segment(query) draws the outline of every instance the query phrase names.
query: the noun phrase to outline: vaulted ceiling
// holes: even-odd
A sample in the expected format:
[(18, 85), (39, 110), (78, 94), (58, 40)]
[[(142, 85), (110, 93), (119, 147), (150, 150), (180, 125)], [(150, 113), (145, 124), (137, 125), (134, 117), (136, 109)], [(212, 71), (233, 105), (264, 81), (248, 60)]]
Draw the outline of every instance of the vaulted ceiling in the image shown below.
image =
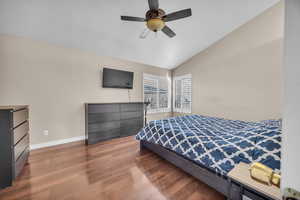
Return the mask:
[(168, 22), (168, 26), (176, 32), (177, 36), (173, 38), (169, 38), (165, 35), (161, 33), (156, 34), (152, 33), (145, 39), (140, 39), (139, 35), (145, 28), (145, 23), (141, 22), (125, 22), (120, 20), (120, 15), (127, 15), (143, 17), (148, 9), (148, 5), (147, 0), (28, 0), (24, 1), (14, 0), (0, 0), (0, 33), (28, 37), (33, 39), (46, 41), (50, 43), (84, 50), (96, 53), (98, 55), (115, 57), (137, 62), (165, 68), (174, 68), (220, 39), (238, 27), (250, 20), (278, 2), (280, 0), (167, 0), (160, 0), (160, 7), (164, 9), (167, 13), (187, 8), (192, 8), (192, 17), (172, 22)]

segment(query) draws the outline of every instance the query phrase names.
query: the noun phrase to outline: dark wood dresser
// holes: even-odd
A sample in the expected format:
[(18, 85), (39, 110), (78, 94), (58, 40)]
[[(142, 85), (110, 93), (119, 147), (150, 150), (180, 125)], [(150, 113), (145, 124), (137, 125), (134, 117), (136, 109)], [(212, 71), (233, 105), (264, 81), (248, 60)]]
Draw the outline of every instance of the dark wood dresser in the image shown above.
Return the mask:
[(85, 120), (86, 144), (92, 144), (103, 141), (111, 139), (120, 137), (124, 137), (137, 134), (143, 126), (144, 122), (144, 102), (136, 102), (132, 103), (85, 103)]
[(0, 106), (0, 169), (0, 187), (1, 189), (12, 185), (12, 181), (18, 176), (26, 163), (28, 158), (30, 149), (29, 146), (29, 124), (28, 120), (29, 114), (28, 106)]

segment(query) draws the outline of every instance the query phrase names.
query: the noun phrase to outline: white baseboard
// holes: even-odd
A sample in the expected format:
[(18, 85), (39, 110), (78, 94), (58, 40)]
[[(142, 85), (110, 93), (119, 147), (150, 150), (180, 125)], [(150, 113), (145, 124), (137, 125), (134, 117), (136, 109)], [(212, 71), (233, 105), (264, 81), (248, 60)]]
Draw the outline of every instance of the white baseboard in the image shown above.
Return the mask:
[(80, 136), (76, 137), (66, 139), (58, 140), (57, 140), (49, 142), (43, 143), (38, 144), (30, 145), (30, 149), (32, 150), (48, 147), (54, 146), (62, 144), (64, 144), (72, 142), (80, 141), (85, 139), (85, 136)]

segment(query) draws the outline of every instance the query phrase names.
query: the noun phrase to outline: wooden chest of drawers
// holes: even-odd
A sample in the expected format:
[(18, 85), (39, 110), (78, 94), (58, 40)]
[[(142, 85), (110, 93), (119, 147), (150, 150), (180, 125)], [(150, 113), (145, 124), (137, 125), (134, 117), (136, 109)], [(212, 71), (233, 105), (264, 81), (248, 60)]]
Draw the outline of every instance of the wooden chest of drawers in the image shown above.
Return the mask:
[(144, 124), (144, 102), (134, 102), (130, 103), (89, 103), (85, 104), (86, 136), (86, 144), (92, 144), (106, 140), (120, 137), (124, 137), (137, 134), (139, 130), (140, 131)]
[(29, 113), (28, 106), (0, 106), (0, 164), (0, 188), (4, 188), (12, 185), (12, 181), (20, 174), (23, 168), (27, 161), (29, 154), (29, 123), (28, 119), (29, 117)]

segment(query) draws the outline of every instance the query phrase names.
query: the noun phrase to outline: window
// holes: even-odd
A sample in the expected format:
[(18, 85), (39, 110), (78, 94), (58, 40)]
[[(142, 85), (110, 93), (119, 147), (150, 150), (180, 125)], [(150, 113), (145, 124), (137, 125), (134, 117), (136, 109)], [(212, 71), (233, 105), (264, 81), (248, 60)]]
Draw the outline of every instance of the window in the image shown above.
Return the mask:
[(170, 101), (171, 97), (170, 88), (170, 80), (167, 76), (165, 77), (152, 75), (148, 74), (144, 74), (144, 79), (143, 83), (144, 91), (144, 101), (146, 102), (150, 102), (150, 104), (148, 107), (148, 112), (151, 113), (166, 112), (170, 112), (171, 110)]
[(173, 84), (173, 110), (174, 112), (185, 113), (191, 113), (192, 103), (192, 75), (190, 74), (182, 76), (174, 77)]

